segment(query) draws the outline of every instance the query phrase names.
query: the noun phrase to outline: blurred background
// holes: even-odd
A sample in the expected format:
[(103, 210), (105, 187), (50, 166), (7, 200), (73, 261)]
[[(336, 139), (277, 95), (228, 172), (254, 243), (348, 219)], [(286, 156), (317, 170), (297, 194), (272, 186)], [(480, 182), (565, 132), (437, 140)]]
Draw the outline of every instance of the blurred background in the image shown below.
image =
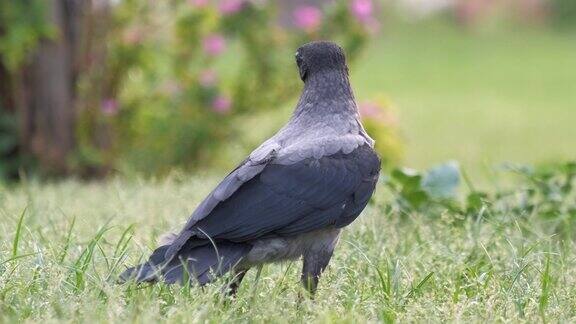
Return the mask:
[(352, 82), (366, 128), (375, 139), (385, 168), (401, 165), (423, 168), (450, 159), (456, 160), (474, 176), (501, 162), (544, 163), (576, 158), (576, 0), (377, 0), (289, 1), (241, 0), (4, 0), (0, 2), (0, 179), (17, 180), (25, 176), (101, 178), (112, 174), (158, 176), (177, 170), (197, 172), (230, 169), (267, 137), (272, 135), (288, 119), (302, 86), (292, 56), (301, 44), (318, 39), (334, 40), (344, 47), (348, 55)]

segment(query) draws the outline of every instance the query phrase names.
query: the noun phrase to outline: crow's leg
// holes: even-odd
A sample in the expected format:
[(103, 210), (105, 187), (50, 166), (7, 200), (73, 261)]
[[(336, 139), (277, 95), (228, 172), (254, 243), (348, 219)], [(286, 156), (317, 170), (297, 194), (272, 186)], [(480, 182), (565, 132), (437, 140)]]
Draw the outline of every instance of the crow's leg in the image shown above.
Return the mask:
[(306, 252), (303, 256), (303, 267), (301, 277), (301, 281), (304, 287), (309, 293), (312, 298), (316, 291), (318, 285), (319, 279), (322, 273), (328, 265), (333, 253), (333, 246), (329, 247), (326, 247), (322, 249), (312, 249)]
[(243, 279), (246, 274), (248, 270), (249, 269), (246, 269), (242, 270), (235, 270), (233, 274), (234, 274), (234, 277), (232, 278), (230, 283), (228, 287), (228, 291), (227, 292), (229, 296), (235, 296)]

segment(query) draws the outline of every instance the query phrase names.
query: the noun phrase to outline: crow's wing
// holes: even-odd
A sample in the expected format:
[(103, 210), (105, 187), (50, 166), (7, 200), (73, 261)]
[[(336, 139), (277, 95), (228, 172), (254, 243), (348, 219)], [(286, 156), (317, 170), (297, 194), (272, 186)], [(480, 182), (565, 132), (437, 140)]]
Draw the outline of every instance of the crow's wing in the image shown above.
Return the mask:
[(197, 222), (207, 216), (222, 202), (226, 200), (231, 196), (245, 183), (261, 172), (269, 162), (275, 158), (280, 148), (279, 144), (271, 140), (265, 142), (258, 148), (250, 154), (250, 156), (246, 159), (220, 182), (214, 190), (203, 200), (192, 214), (184, 227), (166, 251), (166, 259), (171, 259), (181, 248), (193, 234), (191, 230)]
[(175, 242), (179, 248), (191, 237), (203, 239), (226, 240), (238, 242), (247, 241), (272, 235), (292, 235), (308, 232), (328, 226), (343, 226), (355, 219), (365, 206), (374, 189), (380, 167), (380, 161), (368, 145), (363, 145), (346, 154), (341, 152), (318, 158), (311, 157), (289, 165), (272, 163), (264, 164), (259, 172), (236, 188), (233, 193), (218, 203), (203, 217), (188, 224), (180, 234), (184, 242)]

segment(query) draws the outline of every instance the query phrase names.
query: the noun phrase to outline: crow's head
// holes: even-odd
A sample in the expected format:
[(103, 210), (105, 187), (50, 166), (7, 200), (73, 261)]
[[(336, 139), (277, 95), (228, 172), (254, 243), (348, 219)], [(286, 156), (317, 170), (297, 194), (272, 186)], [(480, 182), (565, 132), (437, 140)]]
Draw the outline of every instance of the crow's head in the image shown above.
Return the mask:
[(324, 41), (317, 41), (315, 42), (307, 43), (299, 48), (296, 53), (296, 62), (298, 66), (301, 79), (304, 81), (309, 77), (317, 73), (333, 70), (334, 71), (341, 71), (347, 73), (347, 69), (344, 52), (340, 46), (332, 42)]

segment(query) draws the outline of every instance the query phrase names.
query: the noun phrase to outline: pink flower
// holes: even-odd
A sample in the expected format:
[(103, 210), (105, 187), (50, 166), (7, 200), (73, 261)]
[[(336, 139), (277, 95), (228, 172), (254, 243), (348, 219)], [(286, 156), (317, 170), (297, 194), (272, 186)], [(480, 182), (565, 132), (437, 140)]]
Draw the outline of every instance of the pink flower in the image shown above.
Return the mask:
[(111, 98), (105, 98), (101, 103), (101, 110), (104, 115), (111, 116), (115, 115), (118, 111), (119, 106), (117, 101), (115, 99)]
[(209, 0), (188, 0), (188, 4), (198, 9), (206, 7), (209, 3)]
[(373, 7), (372, 0), (351, 0), (350, 5), (350, 9), (352, 13), (359, 21), (364, 23), (368, 22), (373, 19), (372, 17)]
[(176, 82), (172, 80), (166, 82), (162, 85), (161, 90), (162, 92), (169, 95), (174, 95), (181, 91), (182, 89), (180, 85)]
[(212, 109), (217, 113), (221, 114), (225, 114), (229, 112), (231, 108), (232, 104), (231, 100), (227, 97), (222, 95), (218, 95), (213, 101), (212, 104)]
[(373, 15), (373, 9), (374, 11), (372, 0), (351, 0), (350, 5), (350, 10), (352, 14), (358, 21), (364, 25), (364, 26), (369, 32), (374, 33), (379, 29), (379, 23)]
[(380, 117), (382, 112), (381, 113), (381, 108), (376, 104), (372, 102), (363, 102), (359, 104), (359, 110), (360, 114), (363, 118), (376, 119)]
[(201, 86), (205, 88), (209, 88), (214, 86), (217, 83), (218, 79), (217, 75), (215, 71), (210, 69), (206, 69), (206, 70), (201, 71), (198, 79)]
[(224, 37), (222, 35), (218, 34), (213, 34), (204, 38), (202, 42), (203, 48), (205, 53), (211, 56), (216, 56), (222, 53), (226, 48), (226, 41)]
[(138, 45), (142, 43), (144, 39), (144, 35), (140, 28), (134, 27), (133, 27), (124, 31), (122, 35), (122, 40), (124, 44), (129, 45)]
[(294, 10), (293, 15), (294, 22), (296, 26), (300, 28), (308, 31), (312, 31), (318, 28), (321, 23), (323, 17), (322, 13), (318, 8), (311, 6), (300, 6)]
[(245, 0), (221, 0), (218, 7), (219, 10), (222, 15), (232, 15), (242, 10), (245, 4)]
[(397, 116), (385, 104), (384, 106), (376, 102), (372, 101), (367, 101), (359, 104), (359, 111), (362, 118), (363, 119), (373, 120), (387, 125), (396, 125), (398, 121)]

